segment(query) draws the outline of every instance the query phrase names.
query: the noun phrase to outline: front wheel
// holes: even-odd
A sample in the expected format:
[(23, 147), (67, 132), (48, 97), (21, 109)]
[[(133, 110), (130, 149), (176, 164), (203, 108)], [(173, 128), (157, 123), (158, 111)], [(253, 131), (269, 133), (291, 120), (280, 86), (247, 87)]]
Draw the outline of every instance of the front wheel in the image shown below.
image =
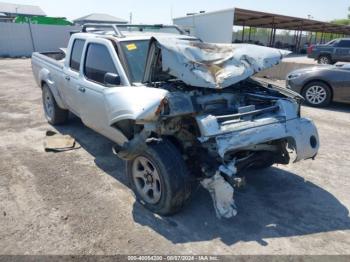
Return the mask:
[(163, 140), (162, 142), (149, 144), (146, 150), (131, 160), (127, 162), (127, 174), (132, 188), (136, 196), (137, 201), (151, 211), (161, 215), (170, 215), (179, 212), (191, 195), (191, 181), (184, 161), (181, 155), (175, 146), (167, 140)]
[(48, 122), (53, 125), (63, 124), (68, 118), (68, 110), (61, 109), (57, 104), (53, 95), (51, 91), (48, 86), (45, 84), (43, 85), (42, 94), (42, 99), (44, 110), (45, 116)]
[(302, 93), (303, 98), (304, 97), (307, 104), (314, 107), (324, 107), (330, 104), (331, 100), (331, 91), (327, 84), (326, 84), (322, 82), (316, 81), (310, 83), (306, 86), (305, 87)]

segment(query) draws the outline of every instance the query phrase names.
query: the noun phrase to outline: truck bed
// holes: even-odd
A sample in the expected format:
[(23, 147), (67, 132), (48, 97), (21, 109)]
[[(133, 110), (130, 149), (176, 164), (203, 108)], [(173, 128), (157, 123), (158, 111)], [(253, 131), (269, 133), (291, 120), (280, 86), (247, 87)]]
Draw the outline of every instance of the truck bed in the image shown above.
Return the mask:
[(53, 66), (57, 66), (61, 68), (63, 67), (64, 62), (66, 55), (65, 50), (59, 50), (61, 51), (51, 52), (40, 52), (42, 53), (37, 52), (33, 53), (32, 58), (32, 60), (39, 60), (42, 62), (47, 63)]
[[(58, 97), (59, 89), (63, 84), (63, 71), (65, 59), (66, 55), (64, 49), (56, 52), (46, 52), (42, 53), (36, 52), (32, 54), (32, 66), (33, 74), (38, 85), (38, 86), (42, 86), (42, 79), (45, 79), (46, 84), (50, 86), (51, 91)], [(59, 101), (56, 102), (62, 107), (60, 108), (64, 108), (64, 105)]]

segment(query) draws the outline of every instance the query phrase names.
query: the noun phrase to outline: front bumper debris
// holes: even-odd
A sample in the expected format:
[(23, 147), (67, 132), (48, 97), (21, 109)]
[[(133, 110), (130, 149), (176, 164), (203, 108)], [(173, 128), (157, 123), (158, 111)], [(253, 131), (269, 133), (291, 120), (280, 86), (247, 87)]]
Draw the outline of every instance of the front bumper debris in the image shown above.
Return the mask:
[(217, 117), (211, 115), (197, 118), (197, 122), (202, 135), (199, 139), (200, 142), (205, 143), (210, 139), (214, 139), (216, 146), (218, 155), (223, 159), (227, 152), (248, 148), (261, 144), (276, 140), (285, 139), (288, 143), (296, 152), (297, 156), (295, 162), (306, 159), (314, 158), (317, 154), (320, 144), (317, 129), (312, 120), (305, 118), (298, 118), (293, 104), (286, 101), (278, 101), (279, 109), (277, 113), (268, 115), (255, 119), (237, 119), (237, 121), (231, 121), (228, 123), (220, 123)]
[(208, 190), (212, 198), (217, 217), (219, 218), (229, 218), (233, 217), (237, 215), (237, 209), (233, 198), (234, 190), (232, 186), (221, 176), (220, 172), (217, 172), (213, 177), (202, 180), (201, 184), (204, 188)]

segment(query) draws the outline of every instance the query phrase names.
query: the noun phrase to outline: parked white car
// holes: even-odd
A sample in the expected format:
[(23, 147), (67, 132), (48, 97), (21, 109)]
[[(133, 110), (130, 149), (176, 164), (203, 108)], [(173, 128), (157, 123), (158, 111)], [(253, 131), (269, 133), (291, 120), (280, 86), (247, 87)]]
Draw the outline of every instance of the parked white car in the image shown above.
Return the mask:
[(279, 63), (285, 53), (280, 50), (253, 45), (209, 44), (184, 34), (174, 26), (145, 26), (85, 25), (82, 33), (73, 34), (66, 51), (33, 54), (32, 66), (35, 79), (43, 91), (43, 104), (47, 120), (54, 125), (66, 123), (69, 111), (80, 117), (85, 125), (115, 142), (114, 152), (121, 158), (127, 160), (127, 174), (138, 201), (150, 210), (161, 215), (168, 215), (179, 211), (190, 197), (192, 185), (200, 182), (211, 194), (218, 217), (231, 217), (237, 214), (233, 199), (233, 188), (243, 170), (250, 168), (266, 168), (276, 163), (285, 164), (315, 157), (320, 146), (316, 127), (311, 120), (300, 117), (300, 105), (302, 98), (295, 92), (260, 82), (251, 78), (257, 72)]

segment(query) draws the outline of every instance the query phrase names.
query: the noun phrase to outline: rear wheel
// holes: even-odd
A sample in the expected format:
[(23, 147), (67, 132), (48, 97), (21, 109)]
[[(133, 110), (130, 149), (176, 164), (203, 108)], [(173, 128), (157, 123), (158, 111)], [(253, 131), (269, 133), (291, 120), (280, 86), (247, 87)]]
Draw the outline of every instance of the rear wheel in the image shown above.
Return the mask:
[(327, 84), (326, 84), (322, 82), (316, 81), (308, 84), (304, 89), (302, 93), (303, 97), (304, 97), (307, 104), (311, 106), (318, 107), (323, 107), (329, 105), (331, 101), (331, 91)]
[(68, 110), (61, 109), (57, 104), (53, 95), (49, 88), (46, 84), (43, 85), (42, 94), (42, 98), (45, 115), (46, 118), (49, 123), (53, 125), (63, 124), (67, 120), (68, 116)]
[(321, 55), (318, 59), (318, 63), (321, 64), (332, 64), (332, 60), (330, 56), (326, 55)]
[(188, 171), (185, 163), (176, 147), (165, 139), (163, 142), (150, 144), (147, 149), (132, 160), (127, 162), (127, 174), (132, 188), (136, 196), (137, 201), (151, 211), (163, 215), (170, 215), (180, 211), (190, 196), (191, 190), (191, 183)]

